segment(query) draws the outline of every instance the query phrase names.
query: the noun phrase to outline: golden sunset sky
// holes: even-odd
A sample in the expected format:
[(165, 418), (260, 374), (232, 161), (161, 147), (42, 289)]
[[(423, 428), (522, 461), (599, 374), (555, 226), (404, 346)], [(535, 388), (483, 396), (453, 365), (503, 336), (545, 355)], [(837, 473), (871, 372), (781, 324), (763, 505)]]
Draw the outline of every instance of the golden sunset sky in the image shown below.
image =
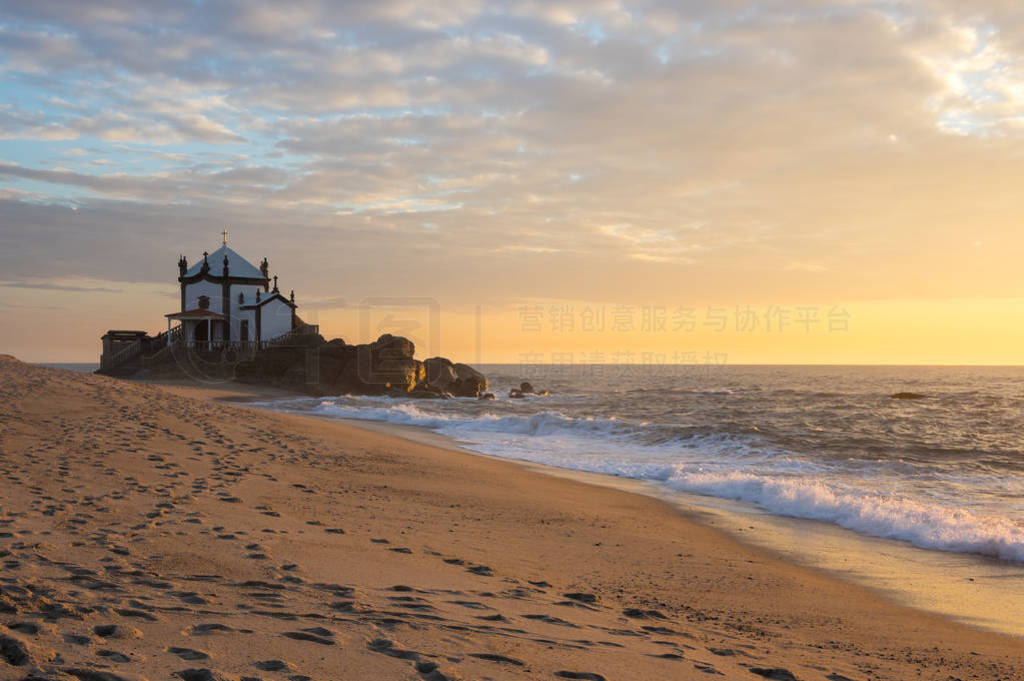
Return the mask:
[(1024, 354), (1024, 15), (1011, 1), (827, 2), (529, 2), (307, 2), (0, 2), (0, 351), (33, 361), (98, 361), (100, 335), (112, 327), (160, 332), (178, 304), (178, 254), (193, 262), (230, 232), (229, 245), (254, 263), (267, 256), (285, 291), (295, 290), (301, 317), (352, 343), (392, 331), (415, 338), (419, 357), (441, 354), (469, 362), (629, 362), (1021, 364)]

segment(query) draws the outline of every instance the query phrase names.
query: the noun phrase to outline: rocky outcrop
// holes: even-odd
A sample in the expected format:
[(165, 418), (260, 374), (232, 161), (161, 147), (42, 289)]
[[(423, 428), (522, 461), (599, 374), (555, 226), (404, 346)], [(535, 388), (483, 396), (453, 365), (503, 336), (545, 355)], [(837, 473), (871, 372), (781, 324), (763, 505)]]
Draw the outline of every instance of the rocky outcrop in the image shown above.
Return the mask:
[(452, 362), (446, 358), (436, 357), (423, 361), (426, 371), (426, 388), (457, 396), (476, 397), (487, 390), (488, 385), (486, 377), (480, 372), (465, 364)]
[(524, 398), (528, 395), (547, 396), (551, 393), (547, 390), (536, 391), (530, 382), (523, 381), (518, 389), (514, 388), (510, 389), (509, 398), (518, 399)]
[(414, 359), (415, 347), (413, 342), (404, 337), (385, 334), (370, 344), (349, 345), (339, 338), (327, 342), (320, 336), (307, 336), (303, 343), (264, 349), (250, 360), (240, 363), (234, 370), (238, 381), (271, 384), (316, 395), (365, 394), (371, 395), (390, 394), (418, 397), (478, 396), (487, 390), (488, 384), (485, 375), (465, 364), (454, 363), (445, 358), (436, 357), (421, 361)]
[(488, 389), (488, 383), (486, 377), (481, 373), (468, 365), (460, 363), (456, 363), (453, 367), (457, 376), (457, 381), (452, 385), (450, 389), (453, 394), (457, 396), (462, 396), (475, 397)]

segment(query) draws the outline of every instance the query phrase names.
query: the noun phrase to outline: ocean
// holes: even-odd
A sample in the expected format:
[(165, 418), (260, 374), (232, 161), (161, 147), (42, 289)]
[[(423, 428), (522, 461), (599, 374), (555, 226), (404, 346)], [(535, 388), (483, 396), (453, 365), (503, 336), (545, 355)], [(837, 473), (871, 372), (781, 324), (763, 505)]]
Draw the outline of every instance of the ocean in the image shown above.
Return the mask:
[(44, 362), (35, 364), (47, 367), (64, 369), (86, 373), (92, 373), (99, 369), (100, 365), (99, 363), (48, 363)]
[[(777, 534), (813, 553), (836, 537), (813, 529), (823, 522), (867, 539), (880, 538), (894, 543), (842, 543), (835, 551), (844, 562), (855, 552), (897, 556), (904, 546), (930, 552), (860, 569), (881, 574), (922, 572), (937, 564), (945, 576), (959, 574), (966, 583), (982, 573), (1001, 579), (986, 598), (996, 603), (1012, 584), (1016, 598), (1024, 598), (1024, 454), (1024, 367), (715, 366), (554, 366), (482, 365), (497, 399), (423, 400), (349, 396), (293, 399), (272, 404), (275, 409), (321, 416), (421, 426), (450, 437), (478, 453), (636, 481), (658, 496), (735, 513), (814, 521)], [(511, 399), (508, 391), (526, 379), (551, 395)], [(996, 623), (1001, 630), (1024, 631), (1024, 615), (1011, 623)], [(991, 602), (976, 612), (952, 614), (978, 619), (988, 619)], [(931, 589), (918, 600), (945, 600)], [(748, 521), (732, 519), (723, 524), (741, 526)]]

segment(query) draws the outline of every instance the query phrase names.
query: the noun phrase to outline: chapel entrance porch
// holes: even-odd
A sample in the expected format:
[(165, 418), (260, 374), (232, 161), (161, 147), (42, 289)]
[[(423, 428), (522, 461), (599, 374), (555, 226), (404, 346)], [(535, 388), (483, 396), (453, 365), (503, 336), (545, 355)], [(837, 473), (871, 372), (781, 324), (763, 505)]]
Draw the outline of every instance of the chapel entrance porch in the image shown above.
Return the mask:
[[(168, 321), (167, 342), (168, 347), (174, 342), (190, 348), (211, 350), (231, 344), (230, 333), (227, 320), (224, 316), (206, 309), (200, 309), (166, 315)], [(173, 321), (180, 321), (180, 326), (172, 330)]]

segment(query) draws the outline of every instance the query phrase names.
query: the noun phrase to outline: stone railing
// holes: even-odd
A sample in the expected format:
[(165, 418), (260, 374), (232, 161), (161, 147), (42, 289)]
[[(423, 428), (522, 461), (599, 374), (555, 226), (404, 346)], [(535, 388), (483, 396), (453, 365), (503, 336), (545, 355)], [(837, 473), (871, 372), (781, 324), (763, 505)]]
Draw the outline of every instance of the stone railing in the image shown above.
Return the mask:
[[(156, 336), (148, 341), (150, 351), (155, 353), (167, 346), (179, 342), (183, 337), (183, 327), (180, 325), (168, 331), (161, 332)], [(170, 337), (168, 341), (168, 336)]]
[(286, 345), (290, 344), (303, 337), (317, 335), (319, 334), (319, 325), (315, 324), (305, 324), (295, 328), (291, 331), (275, 338), (261, 343), (261, 349)]
[(141, 355), (142, 351), (142, 343), (139, 339), (126, 345), (116, 352), (111, 355), (101, 355), (101, 369), (107, 370), (115, 368)]

